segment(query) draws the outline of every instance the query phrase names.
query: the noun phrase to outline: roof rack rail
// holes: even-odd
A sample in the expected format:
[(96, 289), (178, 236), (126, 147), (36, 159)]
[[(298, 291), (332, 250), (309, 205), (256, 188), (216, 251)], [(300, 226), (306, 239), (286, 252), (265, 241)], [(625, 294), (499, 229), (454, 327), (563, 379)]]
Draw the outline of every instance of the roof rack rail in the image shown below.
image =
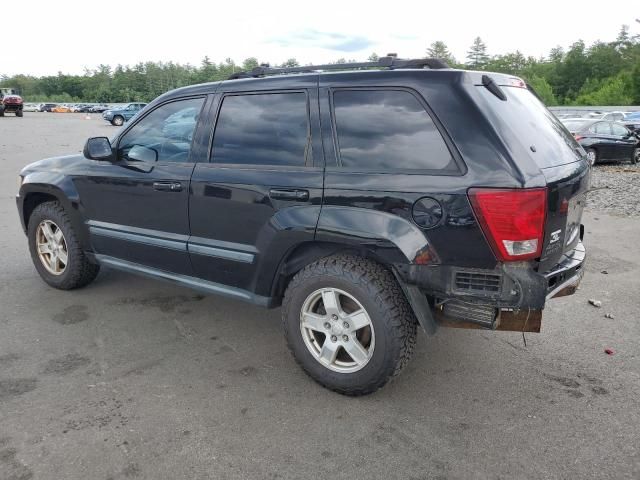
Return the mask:
[(377, 68), (395, 69), (404, 68), (419, 68), (442, 69), (450, 67), (443, 60), (436, 58), (406, 59), (398, 59), (396, 54), (390, 53), (376, 61), (364, 62), (342, 63), (293, 67), (272, 68), (268, 64), (264, 64), (247, 71), (237, 72), (228, 77), (228, 80), (247, 78), (254, 78), (263, 77), (269, 75), (274, 75), (294, 73), (308, 73), (321, 70), (343, 70)]

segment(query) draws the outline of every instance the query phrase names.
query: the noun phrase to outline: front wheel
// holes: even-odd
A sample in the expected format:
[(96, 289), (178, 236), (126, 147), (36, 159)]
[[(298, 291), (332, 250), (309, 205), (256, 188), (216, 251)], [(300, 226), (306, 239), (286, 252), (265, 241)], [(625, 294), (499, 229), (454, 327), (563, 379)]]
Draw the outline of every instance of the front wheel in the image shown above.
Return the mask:
[(631, 164), (637, 164), (639, 161), (640, 163), (640, 148), (635, 148), (631, 159)]
[(598, 159), (598, 155), (596, 150), (592, 148), (590, 148), (586, 150), (587, 155), (587, 159), (589, 163), (591, 166), (595, 165)]
[(99, 266), (89, 262), (78, 240), (72, 225), (63, 207), (57, 202), (47, 202), (39, 205), (35, 208), (28, 221), (28, 233), (29, 247), (33, 263), (40, 276), (46, 283), (55, 288), (67, 290), (83, 287), (93, 281), (99, 272)]
[(296, 360), (309, 375), (320, 384), (339, 393), (355, 396), (369, 394), (379, 389), (400, 372), (410, 359), (417, 335), (417, 322), (411, 308), (393, 275), (381, 265), (367, 259), (351, 255), (337, 255), (324, 258), (306, 267), (292, 279), (285, 294), (282, 311), (284, 330), (288, 345)]
[(124, 123), (124, 119), (122, 116), (118, 115), (117, 115), (115, 116), (114, 116), (111, 122), (113, 126), (122, 126)]
[(23, 117), (23, 111), (21, 110), (17, 110), (16, 113), (16, 117)]

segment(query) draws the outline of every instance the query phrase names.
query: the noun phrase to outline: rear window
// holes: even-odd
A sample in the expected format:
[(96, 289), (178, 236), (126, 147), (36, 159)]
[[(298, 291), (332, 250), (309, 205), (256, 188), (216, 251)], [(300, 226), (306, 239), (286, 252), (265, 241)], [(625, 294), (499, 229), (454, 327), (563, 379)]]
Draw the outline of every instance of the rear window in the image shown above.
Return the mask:
[(483, 86), (478, 86), (483, 97), (496, 113), (496, 121), (501, 123), (500, 130), (510, 132), (527, 150), (539, 168), (546, 168), (575, 162), (582, 159), (583, 151), (564, 125), (526, 88), (501, 86), (507, 98), (506, 102), (502, 101)]

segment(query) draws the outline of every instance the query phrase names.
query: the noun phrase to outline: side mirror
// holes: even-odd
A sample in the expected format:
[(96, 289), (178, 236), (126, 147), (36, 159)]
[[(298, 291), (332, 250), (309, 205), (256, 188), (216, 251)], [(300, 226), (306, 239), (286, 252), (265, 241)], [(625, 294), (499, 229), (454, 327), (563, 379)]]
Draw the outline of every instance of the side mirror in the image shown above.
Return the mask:
[(135, 145), (128, 151), (127, 156), (128, 160), (141, 162), (148, 163), (155, 163), (158, 157), (158, 153), (156, 150), (140, 145)]
[(85, 157), (93, 160), (104, 161), (109, 161), (113, 159), (113, 151), (109, 139), (106, 137), (92, 137), (87, 140), (83, 152)]

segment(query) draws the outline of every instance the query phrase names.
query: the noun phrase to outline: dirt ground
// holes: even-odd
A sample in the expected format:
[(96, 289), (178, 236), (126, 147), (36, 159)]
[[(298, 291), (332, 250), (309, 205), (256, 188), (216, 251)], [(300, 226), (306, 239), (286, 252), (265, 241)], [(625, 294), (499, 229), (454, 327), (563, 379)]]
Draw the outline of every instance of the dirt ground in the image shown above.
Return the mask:
[[(612, 216), (590, 208), (584, 219), (589, 260), (583, 285), (576, 295), (550, 302), (544, 316), (542, 334), (528, 334), (525, 348), (521, 334), (440, 329), (432, 338), (421, 333), (413, 361), (400, 377), (376, 394), (363, 398), (345, 398), (319, 387), (296, 366), (283, 341), (278, 310), (266, 310), (227, 299), (196, 293), (167, 284), (105, 269), (90, 287), (72, 292), (56, 291), (42, 283), (32, 265), (15, 207), (16, 175), (24, 165), (44, 157), (80, 151), (88, 135), (111, 135), (116, 131), (96, 115), (27, 113), (24, 118), (0, 117), (0, 426), (0, 480), (55, 479), (260, 479), (379, 478), (384, 479), (555, 478), (640, 479), (640, 254), (638, 244), (640, 217)], [(590, 306), (589, 298), (602, 300), (602, 309)]]

